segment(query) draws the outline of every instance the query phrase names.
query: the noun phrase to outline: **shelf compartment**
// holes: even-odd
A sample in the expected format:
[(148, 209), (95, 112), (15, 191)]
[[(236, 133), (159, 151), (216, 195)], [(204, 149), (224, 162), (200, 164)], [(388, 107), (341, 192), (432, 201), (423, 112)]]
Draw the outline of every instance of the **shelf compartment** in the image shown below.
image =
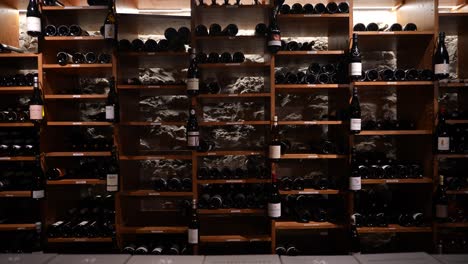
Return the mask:
[(223, 126), (242, 125), (270, 125), (270, 122), (268, 121), (232, 121), (230, 122), (202, 122), (198, 125), (203, 126)]
[(275, 221), (274, 224), (275, 229), (277, 230), (306, 229), (336, 229), (343, 228), (344, 226), (340, 224), (331, 223), (329, 222), (314, 222), (302, 223), (290, 221)]
[(96, 99), (103, 100), (108, 98), (107, 94), (73, 94), (61, 95), (57, 95), (53, 94), (55, 95), (46, 95), (43, 97), (47, 100), (89, 100)]
[(350, 17), (349, 13), (337, 13), (335, 14), (279, 14), (278, 16), (278, 20), (302, 20), (309, 19), (328, 20), (340, 20), (347, 19)]
[(362, 234), (365, 233), (431, 233), (433, 229), (429, 226), (425, 227), (404, 227), (397, 224), (390, 224), (386, 227), (358, 227), (357, 229), (358, 233)]
[(42, 9), (44, 11), (77, 11), (81, 10), (85, 11), (94, 10), (106, 10), (109, 8), (106, 6), (63, 6), (65, 7), (59, 6), (42, 6), (41, 10)]
[(461, 159), (468, 158), (468, 154), (437, 154), (437, 157), (440, 159), (444, 158), (445, 159)]
[(102, 185), (106, 184), (106, 181), (105, 180), (93, 179), (64, 179), (62, 180), (49, 180), (47, 181), (47, 185)]
[(335, 195), (340, 194), (340, 190), (330, 189), (321, 190), (315, 189), (304, 189), (302, 190), (293, 190), (287, 191), (281, 190), (279, 191), (281, 195), (292, 195), (311, 194), (320, 194)]
[(131, 85), (121, 84), (116, 87), (120, 90), (153, 90), (157, 89), (166, 90), (184, 90), (186, 89), (186, 85)]
[(187, 232), (188, 228), (185, 226), (150, 226), (138, 227), (122, 226), (118, 226), (117, 228), (121, 234), (182, 234)]
[(435, 225), (439, 228), (468, 228), (468, 222), (457, 222), (453, 223), (438, 223)]
[(0, 231), (13, 231), (30, 230), (35, 230), (36, 228), (36, 224), (32, 223), (28, 223), (26, 224), (0, 224)]
[(204, 215), (236, 215), (240, 214), (257, 215), (263, 215), (267, 212), (263, 209), (239, 209), (231, 208), (229, 209), (198, 209), (198, 213)]
[(357, 35), (360, 36), (380, 36), (378, 37), (387, 36), (385, 37), (396, 36), (402, 37), (409, 36), (420, 36), (418, 35), (425, 36), (433, 36), (435, 32), (431, 31), (354, 31), (353, 33), (359, 34)]
[(312, 154), (287, 154), (281, 155), (281, 159), (346, 159), (347, 157), (347, 155), (329, 154), (314, 154), (310, 153)]
[(459, 88), (464, 87), (468, 87), (468, 83), (440, 83), (439, 86), (441, 87), (445, 87), (443, 88), (448, 87), (454, 88), (461, 87)]
[(123, 57), (141, 57), (139, 56), (152, 57), (177, 56), (188, 57), (190, 53), (186, 52), (174, 52), (170, 51), (168, 52), (124, 52), (118, 53), (118, 56)]
[(421, 178), (417, 179), (362, 179), (362, 184), (366, 185), (369, 184), (417, 184), (429, 184), (433, 182), (434, 181), (430, 178)]
[(33, 127), (34, 125), (33, 123), (29, 122), (18, 122), (16, 123), (0, 123), (0, 127)]
[(255, 5), (244, 4), (240, 5), (216, 5), (212, 6), (210, 5), (200, 6), (198, 5), (194, 8), (197, 9), (207, 9), (205, 10), (214, 9), (221, 9), (230, 10), (235, 9), (233, 10), (242, 9), (268, 9), (272, 8), (272, 6), (268, 4), (261, 4)]
[(49, 126), (111, 126), (114, 124), (110, 122), (90, 122), (82, 121), (84, 122), (78, 121), (79, 122), (65, 121), (51, 121), (46, 123)]
[(270, 93), (246, 93), (244, 94), (204, 94), (198, 95), (199, 100), (200, 99), (223, 98), (268, 98), (270, 97)]
[(432, 130), (364, 130), (354, 136), (383, 136), (402, 135), (432, 135)]
[(197, 183), (200, 184), (246, 184), (269, 183), (272, 181), (269, 179), (227, 179), (223, 180), (198, 180)]
[(131, 161), (153, 160), (191, 160), (193, 156), (189, 155), (165, 155), (155, 156), (149, 155), (147, 156), (119, 156), (120, 160)]
[(404, 47), (411, 47), (416, 43), (418, 47), (422, 47), (427, 44), (432, 44), (431, 42), (434, 36), (434, 31), (397, 31), (393, 32), (383, 31), (364, 31), (362, 32), (356, 32), (359, 36), (359, 43), (361, 52), (374, 51), (378, 51), (401, 50), (406, 48)]
[(198, 41), (210, 40), (217, 41), (234, 40), (243, 41), (256, 40), (260, 40), (264, 41), (265, 39), (265, 37), (252, 35), (240, 35), (236, 36), (197, 36), (194, 38)]
[(17, 198), (31, 197), (31, 191), (1, 191), (0, 193), (0, 197), (9, 198)]
[(113, 241), (111, 237), (102, 237), (90, 238), (86, 237), (80, 238), (82, 237), (78, 238), (48, 238), (47, 241), (49, 243), (110, 243)]
[(277, 52), (276, 56), (278, 57), (285, 56), (316, 56), (335, 55), (344, 55), (344, 50), (312, 50), (308, 51), (281, 51)]
[(0, 58), (35, 58), (37, 59), (40, 54), (30, 53), (17, 53), (11, 52), (13, 53), (0, 53)]
[(211, 151), (209, 152), (197, 152), (195, 155), (199, 157), (218, 156), (226, 156), (230, 155), (237, 156), (248, 156), (261, 155), (265, 155), (265, 152), (263, 151)]
[(186, 125), (186, 122), (147, 122), (141, 121), (143, 122), (136, 122), (132, 121), (130, 122), (120, 122), (120, 125), (123, 126), (182, 126)]
[(275, 87), (276, 89), (287, 90), (305, 90), (310, 89), (308, 90), (317, 89), (347, 89), (350, 87), (349, 84), (276, 84)]
[(355, 87), (356, 86), (430, 86), (434, 85), (434, 81), (378, 81), (374, 82), (354, 82)]
[(200, 236), (200, 242), (205, 243), (216, 243), (235, 242), (269, 242), (271, 241), (271, 237), (267, 235), (217, 235), (213, 236)]
[(102, 41), (105, 39), (101, 36), (47, 36), (43, 38), (45, 39), (43, 40), (50, 41)]
[(106, 157), (111, 156), (111, 152), (107, 151), (97, 151), (93, 152), (52, 152), (46, 153), (46, 157)]
[(0, 157), (0, 161), (34, 161), (35, 159), (35, 157), (33, 156), (17, 156), (15, 157)]
[(62, 66), (58, 64), (44, 64), (43, 67), (45, 69), (59, 69), (63, 70), (74, 69), (86, 68), (87, 69), (97, 69), (108, 68), (112, 68), (112, 63), (107, 63), (109, 64), (69, 64)]
[(278, 125), (342, 125), (343, 123), (343, 121), (280, 121), (279, 120)]
[(31, 86), (11, 86), (7, 87), (0, 87), (0, 93), (22, 93), (31, 92), (33, 91), (33, 87)]
[(153, 190), (136, 190), (134, 191), (127, 191), (121, 192), (122, 197), (123, 196), (142, 197), (186, 197), (193, 196), (193, 192), (161, 192)]
[(200, 69), (234, 69), (238, 68), (243, 69), (245, 68), (248, 69), (265, 68), (270, 67), (270, 63), (259, 63), (246, 62), (242, 63), (214, 63), (200, 64), (198, 65)]

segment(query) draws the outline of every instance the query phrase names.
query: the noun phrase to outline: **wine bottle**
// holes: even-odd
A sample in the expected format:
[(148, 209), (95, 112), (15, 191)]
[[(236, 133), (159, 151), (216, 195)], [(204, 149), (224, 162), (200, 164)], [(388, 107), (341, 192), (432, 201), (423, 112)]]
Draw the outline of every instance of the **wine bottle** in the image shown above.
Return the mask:
[(403, 29), (405, 31), (417, 31), (417, 27), (416, 24), (412, 23), (409, 23), (405, 25)]
[(281, 256), (282, 255), (286, 255), (286, 249), (283, 245), (279, 244), (281, 245), (277, 245), (275, 249), (275, 252), (276, 254)]
[(238, 29), (237, 25), (233, 24), (230, 24), (225, 27), (226, 28), (222, 31), (222, 35), (227, 36), (233, 37), (237, 35), (238, 31)]
[(90, 34), (82, 29), (80, 26), (76, 25), (71, 25), (69, 28), (69, 35), (72, 36), (87, 36)]
[(189, 118), (187, 124), (187, 144), (188, 148), (192, 149), (196, 149), (199, 145), (199, 137), (200, 133), (199, 132), (199, 128), (195, 109), (192, 107), (189, 112)]
[(384, 81), (392, 81), (394, 77), (394, 73), (393, 70), (389, 69), (384, 69), (379, 72), (380, 79)]
[(190, 96), (195, 96), (199, 94), (199, 82), (200, 74), (197, 63), (197, 58), (196, 51), (193, 47), (191, 50), (190, 60), (190, 64), (187, 73), (187, 94)]
[(408, 81), (414, 81), (419, 80), (419, 72), (415, 69), (407, 69), (405, 72), (405, 80)]
[(402, 31), (403, 29), (402, 25), (398, 23), (393, 23), (395, 24), (392, 24), (388, 30), (391, 31)]
[(439, 184), (436, 191), (435, 204), (435, 216), (438, 222), (446, 222), (448, 218), (448, 202), (447, 189), (444, 182), (444, 176), (440, 174), (439, 179)]
[(360, 79), (362, 75), (362, 69), (361, 54), (358, 45), (358, 34), (354, 33), (353, 35), (352, 44), (351, 48), (349, 52), (349, 75), (352, 81), (355, 81)]
[(116, 16), (114, 8), (114, 2), (113, 0), (109, 0), (108, 3), (108, 10), (104, 23), (104, 38), (109, 41), (113, 42), (117, 40), (117, 25)]
[(338, 12), (341, 13), (349, 13), (349, 4), (346, 2), (340, 2), (338, 5)]
[(191, 40), (191, 33), (190, 29), (184, 26), (183, 26), (179, 28), (177, 32), (180, 39), (184, 44), (190, 44)]
[(273, 162), (277, 162), (280, 160), (281, 156), (281, 143), (279, 131), (278, 121), (278, 117), (274, 115), (274, 119), (271, 125), (271, 139), (269, 147), (269, 159)]
[(216, 23), (214, 23), (210, 25), (209, 30), (209, 36), (220, 36), (222, 31), (222, 29), (220, 25)]
[(95, 53), (93, 52), (89, 52), (84, 55), (85, 57), (85, 62), (89, 64), (96, 63), (97, 61), (97, 57)]
[(444, 108), (442, 108), (439, 114), (439, 118), (437, 126), (436, 134), (437, 138), (437, 151), (440, 153), (446, 153), (450, 151), (451, 147), (451, 138), (449, 132), (449, 130), (446, 124), (446, 113)]
[(334, 14), (338, 12), (339, 11), (338, 8), (338, 4), (335, 2), (329, 2), (326, 6), (327, 12), (330, 14)]
[(156, 246), (155, 245), (151, 251), (151, 254), (154, 255), (159, 255), (163, 254), (164, 248), (164, 247), (161, 243), (157, 243)]
[(325, 13), (327, 9), (326, 10), (326, 6), (322, 3), (317, 3), (314, 8), (315, 13), (317, 14), (321, 14)]
[(365, 73), (366, 79), (368, 81), (377, 81), (379, 77), (379, 74), (377, 70), (373, 69), (369, 70), (368, 69)]
[(297, 84), (298, 82), (298, 78), (297, 74), (296, 74), (292, 72), (288, 72), (286, 75), (286, 83), (289, 84)]
[(291, 7), (290, 13), (293, 14), (302, 14), (304, 12), (302, 4), (298, 3), (294, 3)]
[(305, 5), (304, 3), (303, 10), (305, 14), (313, 14), (314, 10), (314, 8), (312, 4), (310, 3), (306, 3)]
[(85, 62), (85, 57), (82, 53), (78, 52), (75, 52), (72, 56), (72, 62), (75, 64), (81, 64)]
[(296, 256), (300, 253), (298, 249), (293, 245), (288, 245), (286, 251), (286, 255), (291, 256)]
[(379, 27), (377, 23), (372, 23), (374, 22), (370, 23), (369, 23), (366, 28), (366, 31), (379, 31)]
[(271, 18), (268, 30), (268, 39), (267, 44), (268, 48), (271, 53), (275, 53), (281, 50), (282, 45), (281, 40), (281, 32), (278, 25), (277, 20), (277, 15), (281, 7), (284, 2), (284, 0), (282, 0), (277, 3), (273, 12), (272, 18)]
[(45, 28), (45, 35), (48, 36), (56, 36), (57, 34), (57, 28), (53, 25), (47, 25)]
[(134, 252), (134, 254), (141, 255), (147, 254), (149, 251), (148, 246), (146, 245), (142, 245), (138, 247), (137, 247)]
[(206, 26), (202, 25), (198, 25), (195, 29), (195, 35), (198, 36), (208, 36), (208, 30)]
[(109, 192), (117, 192), (119, 189), (119, 182), (118, 155), (117, 150), (115, 147), (112, 151), (112, 157), (109, 166), (107, 167), (106, 182), (106, 191)]
[(402, 81), (406, 80), (406, 74), (404, 70), (400, 69), (396, 69), (395, 68), (393, 76), (394, 74), (394, 80), (398, 81)]
[(349, 111), (350, 115), (350, 131), (351, 133), (356, 134), (360, 133), (361, 129), (361, 109), (358, 95), (357, 88), (353, 86), (353, 94), (350, 101)]
[(155, 52), (159, 49), (157, 41), (152, 39), (147, 39), (145, 43), (144, 42), (144, 46), (143, 50), (147, 52)]
[(267, 205), (268, 211), (268, 216), (273, 219), (277, 219), (281, 217), (281, 196), (278, 189), (277, 181), (277, 177), (276, 173), (272, 171), (271, 174), (272, 179), (272, 183), (270, 189), (268, 199), (268, 207)]
[(223, 63), (232, 63), (232, 55), (228, 52), (223, 52), (220, 57), (220, 62)]
[(39, 88), (38, 77), (34, 77), (33, 94), (33, 95), (29, 103), (29, 119), (34, 122), (37, 123), (43, 120), (43, 109), (44, 103), (42, 97), (41, 91)]
[(367, 30), (366, 26), (362, 23), (358, 23), (354, 25), (353, 30), (354, 31), (365, 31)]
[(220, 55), (219, 54), (215, 52), (211, 52), (211, 54), (210, 52), (207, 59), (207, 63), (219, 63), (220, 59)]
[(233, 60), (232, 58), (233, 63), (243, 63), (245, 61), (245, 57), (243, 53), (241, 52), (235, 52), (233, 55)]
[(41, 166), (41, 161), (39, 156), (36, 156), (36, 160), (35, 162), (33, 179), (32, 186), (32, 198), (38, 200), (44, 198), (45, 194), (45, 178), (44, 173)]
[(352, 224), (350, 230), (350, 253), (353, 254), (359, 254), (361, 251), (360, 240), (359, 233), (358, 232), (355, 224)]
[(445, 79), (449, 77), (449, 57), (447, 49), (445, 45), (445, 32), (440, 32), (439, 35), (438, 43), (437, 48), (433, 57), (434, 71), (435, 77), (440, 80), (441, 79)]
[(267, 25), (263, 23), (260, 23), (256, 25), (255, 30), (255, 35), (258, 36), (262, 36), (262, 37), (266, 36), (268, 29)]
[(107, 64), (111, 62), (111, 56), (109, 54), (105, 53), (102, 53), (98, 55), (98, 62), (101, 64)]
[(279, 12), (279, 13), (285, 15), (285, 14), (289, 14), (291, 10), (291, 8), (288, 4), (284, 4), (280, 7)]
[(167, 180), (167, 187), (168, 191), (176, 192), (181, 190), (182, 184), (181, 180), (177, 177), (172, 177)]
[(42, 17), (40, 12), (38, 0), (29, 0), (29, 3), (27, 7), (26, 17), (27, 19), (26, 24), (27, 22), (27, 34), (33, 37), (38, 37), (42, 34), (41, 17)]
[(118, 114), (118, 101), (117, 94), (115, 88), (115, 79), (113, 76), (109, 81), (109, 92), (108, 92), (106, 104), (105, 109), (105, 118), (107, 122), (115, 122), (119, 119), (117, 118)]

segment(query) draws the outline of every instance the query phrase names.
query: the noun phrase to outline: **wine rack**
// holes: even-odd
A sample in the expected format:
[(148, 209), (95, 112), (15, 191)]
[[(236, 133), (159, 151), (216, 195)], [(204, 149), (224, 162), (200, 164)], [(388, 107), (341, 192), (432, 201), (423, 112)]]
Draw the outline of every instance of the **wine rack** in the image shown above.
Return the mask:
[[(205, 185), (234, 186), (268, 185), (271, 178), (198, 178), (200, 167), (211, 167), (236, 169), (242, 160), (256, 159), (256, 166), (270, 168), (281, 179), (287, 177), (293, 180), (314, 171), (337, 184), (324, 189), (309, 186), (278, 191), (282, 198), (301, 196), (333, 200), (340, 209), (338, 218), (321, 221), (300, 222), (289, 216), (274, 220), (267, 219), (265, 208), (200, 208), (200, 241), (189, 254), (231, 253), (222, 248), (227, 245), (232, 252), (250, 252), (249, 245), (255, 245), (255, 253), (276, 254), (276, 246), (294, 245), (305, 254), (344, 254), (350, 246), (347, 237), (351, 216), (358, 210), (357, 194), (347, 190), (345, 183), (350, 174), (353, 149), (387, 152), (395, 160), (421, 164), (422, 178), (367, 178), (362, 180), (362, 189), (369, 191), (385, 186), (395, 198), (395, 203), (407, 209), (416, 208), (424, 214), (424, 226), (407, 226), (392, 222), (385, 226), (360, 226), (356, 229), (364, 242), (376, 234), (396, 238), (405, 249), (434, 252), (460, 234), (466, 237), (468, 226), (466, 221), (437, 222), (433, 212), (433, 198), (440, 174), (457, 173), (451, 164), (463, 167), (467, 153), (434, 153), (434, 141), (440, 109), (446, 107), (461, 113), (467, 111), (468, 59), (467, 40), (468, 6), (465, 1), (449, 0), (384, 0), (380, 1), (348, 0), (349, 12), (332, 14), (280, 13), (277, 18), (283, 41), (316, 42), (311, 50), (282, 50), (273, 55), (266, 50), (266, 36), (255, 34), (256, 24), (268, 24), (274, 5), (272, 0), (262, 1), (257, 5), (245, 0), (242, 5), (199, 6), (197, 1), (117, 1), (119, 39), (163, 39), (166, 28), (190, 28), (191, 35), (185, 51), (126, 51), (110, 48), (99, 32), (107, 10), (106, 6), (88, 6), (86, 0), (64, 0), (66, 7), (42, 6), (43, 25), (78, 25), (89, 32), (89, 36), (47, 36), (39, 39), (39, 54), (0, 54), (0, 69), (37, 70), (45, 104), (45, 120), (41, 125), (40, 142), (44, 171), (56, 167), (74, 169), (82, 159), (108, 160), (113, 156), (111, 149), (72, 148), (66, 136), (75, 131), (102, 131), (119, 150), (119, 192), (115, 194), (115, 237), (49, 237), (45, 246), (49, 251), (68, 251), (74, 245), (97, 245), (106, 252), (121, 252), (129, 243), (138, 244), (141, 240), (167, 238), (185, 241), (187, 234), (187, 203), (200, 200)], [(352, 35), (357, 32), (363, 59), (363, 69), (432, 69), (432, 56), (439, 31), (457, 37), (457, 60), (451, 66), (452, 81), (413, 80), (405, 81), (392, 80), (276, 83), (276, 73), (301, 72), (313, 63), (339, 65), (346, 57)], [(47, 227), (60, 219), (70, 207), (77, 206), (84, 193), (105, 194), (105, 178), (77, 178), (47, 181), (47, 199), (42, 211), (43, 235), (47, 236)], [(194, 97), (187, 97), (185, 80), (189, 57), (188, 46), (204, 53), (243, 52), (246, 60), (240, 63), (202, 63), (198, 65), (204, 83), (218, 83), (219, 93), (202, 93)], [(115, 76), (120, 108), (120, 123), (113, 124), (96, 117), (82, 118), (88, 107), (99, 107), (107, 98), (106, 89), (88, 92), (78, 89), (80, 78), (106, 78)], [(384, 119), (408, 121), (413, 125), (404, 129), (367, 128), (355, 135), (349, 135), (348, 120), (339, 116), (339, 112), (347, 108), (352, 88), (356, 88), (365, 112), (363, 120), (378, 121)], [(190, 151), (185, 146), (186, 112), (191, 105), (196, 109), (202, 139), (213, 141), (216, 147), (206, 152)], [(282, 135), (291, 145), (276, 164), (269, 164), (266, 147), (269, 138), (270, 122), (277, 115)], [(56, 54), (63, 49), (80, 52), (104, 52), (111, 55), (111, 63), (58, 64)], [(19, 47), (18, 10), (26, 7), (25, 1), (8, 0), (0, 6), (7, 11), (5, 19), (13, 24), (0, 42)], [(417, 31), (353, 31), (357, 22), (366, 25), (379, 19), (389, 24), (417, 24)], [(167, 191), (153, 189), (155, 178), (173, 179), (175, 175), (192, 179), (192, 190)], [(231, 22), (240, 28), (236, 35), (196, 35), (198, 25), (208, 26), (219, 23), (222, 31)], [(233, 90), (231, 81), (247, 76), (261, 82), (260, 89)], [(28, 96), (33, 92), (30, 86), (0, 87), (5, 97)], [(451, 206), (463, 206), (468, 189), (448, 189)], [(0, 190), (1, 200), (32, 198), (29, 190)], [(35, 230), (35, 223), (0, 224), (0, 231)], [(0, 163), (33, 163), (36, 157), (28, 156), (0, 156)], [(33, 122), (0, 122), (0, 129), (34, 129)], [(153, 80), (151, 76), (159, 67), (171, 72), (170, 81)], [(286, 4), (326, 4), (333, 1), (305, 0), (286, 0)], [(455, 126), (467, 125), (467, 118), (448, 118), (446, 123)], [(225, 110), (236, 107), (244, 111), (262, 113), (243, 116)], [(319, 147), (324, 140), (333, 144), (335, 151), (324, 151)], [(322, 250), (326, 244), (328, 251), (314, 251), (309, 240), (324, 242), (315, 249)], [(238, 142), (218, 134), (231, 135), (245, 133)], [(222, 117), (213, 115), (216, 111), (225, 113)], [(6, 98), (1, 105), (9, 105)]]

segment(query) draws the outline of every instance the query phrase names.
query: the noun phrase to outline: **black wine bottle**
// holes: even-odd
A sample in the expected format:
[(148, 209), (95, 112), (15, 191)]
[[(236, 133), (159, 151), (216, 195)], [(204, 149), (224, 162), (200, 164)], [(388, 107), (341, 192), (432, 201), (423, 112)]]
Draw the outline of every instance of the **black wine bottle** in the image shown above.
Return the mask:
[(326, 12), (327, 11), (326, 6), (322, 3), (317, 3), (314, 8), (314, 12), (317, 14), (322, 14)]
[(350, 132), (354, 134), (356, 134), (360, 133), (361, 129), (361, 109), (358, 95), (357, 88), (353, 86), (353, 94), (351, 98), (349, 107), (350, 119)]
[(439, 184), (436, 191), (435, 198), (435, 216), (438, 222), (446, 222), (448, 218), (448, 202), (447, 189), (444, 182), (444, 176), (440, 174), (439, 179)]
[(27, 22), (26, 20), (27, 26), (27, 34), (33, 37), (39, 37), (42, 33), (41, 19), (42, 17), (40, 11), (38, 0), (29, 0), (29, 3), (27, 7), (26, 14)]
[(360, 239), (356, 226), (357, 225), (352, 224), (350, 228), (350, 247), (349, 247), (351, 255), (352, 254), (358, 254), (361, 252)]
[(45, 36), (56, 36), (57, 34), (57, 28), (53, 25), (47, 25), (45, 28)]
[(438, 45), (433, 57), (434, 71), (435, 77), (440, 80), (440, 79), (444, 79), (449, 77), (449, 57), (447, 49), (445, 45), (445, 32), (440, 32), (439, 34)]
[(285, 0), (281, 0), (276, 3), (275, 8), (273, 11), (268, 30), (268, 37), (267, 44), (268, 48), (271, 53), (275, 53), (281, 50), (282, 45), (281, 40), (281, 32), (278, 25), (277, 20), (277, 15), (281, 7)]
[(117, 192), (119, 189), (119, 174), (118, 163), (119, 165), (118, 158), (118, 152), (116, 148), (115, 147), (112, 151), (112, 157), (110, 163), (107, 167), (106, 180), (106, 191), (109, 192)]
[(42, 122), (43, 116), (44, 102), (43, 102), (41, 90), (40, 91), (39, 86), (38, 77), (34, 77), (33, 94), (31, 99), (29, 103), (29, 119), (34, 122), (38, 124), (41, 120)]
[(117, 118), (119, 110), (118, 109), (118, 99), (115, 87), (115, 80), (113, 76), (109, 81), (109, 92), (108, 92), (106, 104), (105, 109), (105, 118), (107, 122), (114, 122), (118, 121), (118, 118)]
[(214, 23), (210, 25), (209, 31), (209, 35), (212, 36), (220, 36), (222, 31), (222, 29), (220, 25), (216, 23)]
[(268, 207), (267, 205), (268, 211), (268, 216), (273, 219), (277, 219), (281, 217), (281, 196), (278, 189), (276, 173), (272, 172), (272, 184), (271, 184), (269, 193), (268, 198)]
[(199, 137), (200, 133), (199, 132), (199, 128), (195, 109), (194, 108), (190, 108), (189, 114), (189, 118), (187, 124), (187, 147), (191, 149), (196, 149), (199, 145)]
[(339, 5), (335, 2), (330, 2), (326, 5), (327, 13), (332, 14), (334, 14), (338, 12), (339, 11), (338, 6)]
[(96, 63), (98, 58), (97, 59), (97, 55), (93, 52), (89, 52), (84, 55), (85, 57), (85, 62), (89, 64)]
[(199, 227), (199, 222), (197, 210), (197, 204), (196, 199), (193, 199), (192, 205), (192, 209), (191, 213), (190, 220), (188, 227), (188, 244), (189, 244), (193, 245), (198, 244), (199, 240), (199, 231), (198, 233)]
[(187, 73), (187, 94), (190, 96), (195, 96), (199, 94), (199, 82), (200, 74), (197, 63), (196, 55), (196, 51), (193, 47), (191, 50), (190, 60), (190, 64)]
[(41, 161), (39, 156), (36, 156), (36, 160), (34, 168), (34, 172), (32, 184), (32, 192), (31, 194), (33, 199), (39, 200), (45, 197), (45, 178), (44, 173), (41, 166)]
[(281, 156), (281, 143), (279, 131), (278, 121), (278, 117), (276, 116), (275, 116), (271, 125), (271, 135), (270, 133), (271, 138), (269, 148), (269, 159), (273, 162), (277, 162), (280, 160)]
[(222, 35), (228, 36), (232, 37), (237, 35), (238, 31), (238, 29), (237, 25), (233, 24), (229, 24), (229, 26), (228, 24), (222, 32)]
[(109, 0), (108, 3), (108, 11), (106, 17), (104, 21), (104, 39), (105, 39), (110, 42), (115, 42), (117, 39), (117, 25), (116, 16), (114, 8), (114, 2), (113, 0)]
[(366, 26), (362, 23), (358, 23), (354, 25), (353, 30), (354, 31), (365, 31), (367, 30)]
[(143, 50), (147, 52), (155, 52), (159, 49), (157, 41), (152, 39), (147, 39), (144, 44), (144, 46)]
[(359, 80), (362, 76), (362, 69), (361, 54), (358, 45), (358, 36), (355, 32), (353, 35), (351, 48), (349, 52), (349, 75), (352, 81), (354, 81)]
[(437, 127), (436, 133), (437, 141), (437, 151), (440, 153), (446, 153), (450, 151), (451, 147), (451, 139), (449, 130), (446, 123), (446, 112), (444, 108), (442, 108), (439, 114), (438, 122)]
[(416, 24), (412, 23), (409, 23), (405, 25), (403, 29), (405, 31), (417, 31), (417, 27)]

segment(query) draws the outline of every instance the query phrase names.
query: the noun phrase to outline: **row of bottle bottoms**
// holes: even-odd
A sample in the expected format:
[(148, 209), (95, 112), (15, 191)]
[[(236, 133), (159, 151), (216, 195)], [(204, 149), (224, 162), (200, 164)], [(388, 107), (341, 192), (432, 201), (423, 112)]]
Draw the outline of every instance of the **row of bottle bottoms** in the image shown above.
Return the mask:
[(103, 222), (96, 219), (82, 219), (78, 220), (61, 220), (55, 222), (49, 226), (47, 232), (48, 236), (52, 238), (57, 237), (110, 237), (114, 235), (115, 229), (114, 225), (111, 220), (108, 220)]
[(137, 38), (131, 41), (127, 39), (123, 39), (119, 40), (118, 44), (118, 48), (119, 52), (157, 52), (176, 51), (185, 52), (186, 50), (185, 45), (190, 43), (190, 38), (191, 32), (189, 28), (183, 26), (177, 30), (171, 27), (166, 29), (164, 33), (165, 39), (156, 40), (149, 38), (145, 41), (141, 39)]
[(384, 24), (380, 27), (377, 23), (371, 22), (366, 27), (366, 25), (362, 23), (358, 23), (354, 25), (353, 30), (356, 31), (417, 31), (417, 25), (413, 23), (409, 23), (404, 26), (398, 23), (395, 23), (390, 26), (387, 25), (389, 24)]
[(2, 87), (23, 86), (33, 86), (34, 82), (34, 77), (36, 77), (39, 75), (36, 73), (28, 73), (26, 74), (22, 74), (6, 75), (0, 76), (0, 86)]
[(363, 72), (360, 81), (370, 81), (368, 82), (377, 81), (430, 81), (434, 80), (434, 74), (432, 70), (426, 69), (384, 69), (380, 70), (376, 69), (370, 69)]
[(1, 142), (0, 145), (0, 156), (4, 157), (9, 156), (7, 157), (24, 156), (32, 156), (36, 154), (37, 154), (38, 148), (37, 144), (32, 140), (24, 140), (26, 141)]
[(127, 254), (136, 255), (187, 255), (191, 254), (191, 250), (185, 244), (181, 244), (176, 242), (167, 241), (163, 242), (152, 242), (138, 245), (136, 244), (129, 244), (123, 247), (122, 251)]
[(0, 122), (26, 122), (30, 120), (29, 117), (29, 109), (27, 110), (19, 108), (14, 109), (10, 108), (6, 109), (8, 110), (1, 111), (0, 109)]
[(228, 52), (224, 52), (220, 54), (216, 52), (212, 52), (207, 55), (206, 53), (201, 52), (197, 53), (196, 58), (196, 62), (200, 64), (210, 63), (242, 63), (246, 60), (245, 57), (244, 53), (243, 53), (239, 51), (232, 54)]
[[(211, 0), (211, 6), (217, 6), (222, 5), (226, 6), (233, 5), (241, 5), (245, 4), (246, 1), (244, 0), (244, 4), (242, 1), (243, 0), (220, 0), (220, 2), (219, 2), (216, 0)], [(195, 2), (197, 6), (208, 6), (208, 4), (209, 0), (196, 0)], [(251, 1), (250, 2), (254, 5), (265, 5), (259, 0), (253, 0)]]
[(64, 66), (68, 64), (86, 64), (84, 63), (91, 64), (97, 63), (104, 64), (111, 63), (112, 59), (111, 55), (106, 53), (103, 53), (97, 54), (94, 52), (86, 52), (84, 53), (80, 52), (76, 52), (72, 54), (62, 51), (57, 53), (56, 58), (58, 64), (62, 66)]
[(316, 3), (315, 6), (311, 3), (307, 3), (303, 5), (300, 3), (295, 3), (291, 6), (287, 4), (282, 4), (279, 10), (279, 13), (284, 15), (289, 14), (322, 14), (326, 13), (330, 14), (341, 13), (349, 13), (349, 4), (346, 2), (339, 2), (341, 3), (333, 2), (329, 2), (327, 3)]
[(198, 204), (198, 208), (203, 209), (239, 208), (265, 208), (267, 200), (267, 193), (269, 189), (269, 185), (259, 184), (245, 184), (237, 185), (233, 184), (229, 185), (207, 184), (209, 185), (202, 185)]
[(353, 164), (352, 173), (353, 175), (357, 175), (364, 179), (394, 179), (423, 178), (424, 174), (423, 168), (420, 164), (410, 163), (406, 163), (400, 164), (391, 160), (388, 160), (382, 164)]
[(199, 167), (197, 174), (197, 178), (200, 180), (212, 180), (223, 179), (227, 180), (232, 179), (246, 179), (250, 178), (265, 179), (269, 179), (270, 177), (269, 170), (265, 166), (260, 165), (246, 169), (240, 168), (231, 169), (227, 167), (224, 167), (220, 169), (215, 167)]
[(452, 234), (438, 240), (436, 246), (436, 250), (437, 254), (466, 254), (467, 251), (468, 253), (468, 237), (464, 237), (463, 234), (458, 233), (460, 234)]
[(337, 211), (334, 207), (337, 205), (325, 199), (321, 198), (317, 198), (316, 196), (294, 195), (288, 195), (283, 197), (282, 196), (281, 208), (282, 206), (281, 212), (282, 211), (281, 217), (284, 219), (292, 219), (298, 222), (302, 223), (306, 223), (311, 221), (318, 222), (330, 222), (337, 223)]
[(358, 213), (354, 213), (351, 217), (354, 225), (358, 227), (388, 227), (389, 224), (394, 223), (398, 224), (403, 227), (422, 226), (426, 226), (427, 222), (423, 213), (419, 212), (412, 212), (396, 213), (391, 216), (389, 216), (383, 212), (376, 212), (374, 213), (370, 213), (364, 214)]
[(89, 36), (89, 33), (81, 28), (79, 25), (61, 25), (57, 26), (53, 25), (47, 25), (44, 30), (45, 34), (45, 36)]
[[(87, 0), (88, 5), (91, 6), (106, 6), (113, 0)], [(43, 5), (48, 6), (64, 6), (64, 5), (61, 1), (57, 0), (44, 0), (43, 3)]]

